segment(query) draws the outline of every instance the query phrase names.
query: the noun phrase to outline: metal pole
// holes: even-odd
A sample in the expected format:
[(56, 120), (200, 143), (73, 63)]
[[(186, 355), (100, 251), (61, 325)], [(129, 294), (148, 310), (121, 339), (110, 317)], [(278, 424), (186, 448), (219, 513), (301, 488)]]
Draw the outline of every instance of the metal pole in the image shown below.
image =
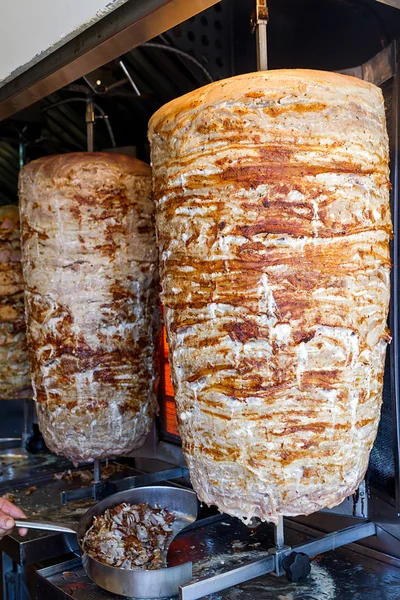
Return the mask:
[(94, 103), (92, 97), (88, 96), (86, 102), (86, 116), (87, 138), (87, 152), (94, 152), (94, 133), (95, 111)]
[(24, 429), (22, 435), (22, 447), (25, 448), (28, 440), (33, 434), (33, 430), (34, 410), (33, 400), (25, 399), (24, 402)]
[(141, 94), (129, 71), (123, 61), (124, 60), (120, 60), (119, 63), (120, 66), (130, 83), (137, 96), (140, 96)]
[(283, 517), (279, 516), (277, 525), (274, 528), (274, 538), (276, 550), (281, 550), (284, 546), (284, 530)]
[(255, 30), (256, 34), (257, 60), (257, 71), (268, 70), (268, 60), (267, 37), (268, 11), (267, 4), (267, 0), (256, 0), (255, 17), (252, 19), (253, 31)]
[(94, 484), (99, 483), (101, 480), (101, 469), (100, 460), (95, 460), (94, 463)]

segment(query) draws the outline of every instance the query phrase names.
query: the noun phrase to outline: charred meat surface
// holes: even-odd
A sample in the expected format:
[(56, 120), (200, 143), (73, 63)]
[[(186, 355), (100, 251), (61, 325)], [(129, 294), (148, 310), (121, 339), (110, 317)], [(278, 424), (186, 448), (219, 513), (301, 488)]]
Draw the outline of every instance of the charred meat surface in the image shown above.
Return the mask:
[(39, 426), (49, 449), (75, 462), (81, 462), (126, 454), (143, 444), (151, 425), (156, 406), (156, 371), (155, 367), (159, 316), (157, 307), (158, 275), (150, 169), (148, 165), (127, 156), (103, 153), (75, 153), (42, 158), (28, 164), (21, 170), (19, 185), (22, 238), (22, 254), (29, 347)]
[(93, 524), (86, 533), (82, 541), (84, 550), (95, 559), (110, 566), (131, 569), (153, 570), (166, 567), (165, 550), (173, 532), (171, 525), (175, 518), (173, 514), (167, 510), (158, 506), (153, 508), (147, 502), (134, 505), (123, 503), (111, 509), (107, 509), (103, 515), (95, 516)]
[(390, 263), (389, 242), (392, 232), (389, 198), (388, 140), (382, 91), (370, 83), (335, 73), (304, 70), (278, 70), (242, 75), (203, 87), (164, 106), (151, 119), (149, 128), (163, 301), (179, 427), (193, 486), (201, 501), (219, 506), (220, 511), (246, 520), (255, 517), (277, 523), (278, 517), (306, 514), (337, 505), (355, 491), (365, 474), (380, 415), (386, 346), (390, 338), (386, 327), (390, 292)]
[(24, 302), (24, 288), (22, 272), (19, 215), (18, 209), (15, 205), (0, 206), (0, 399), (32, 398), (31, 380), (27, 345)]

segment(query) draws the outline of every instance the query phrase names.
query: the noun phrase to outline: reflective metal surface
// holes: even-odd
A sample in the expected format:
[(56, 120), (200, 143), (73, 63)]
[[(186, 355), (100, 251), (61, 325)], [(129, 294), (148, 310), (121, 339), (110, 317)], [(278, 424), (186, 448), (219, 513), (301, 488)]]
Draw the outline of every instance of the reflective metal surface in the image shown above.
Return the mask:
[(198, 502), (196, 494), (191, 490), (179, 487), (165, 486), (149, 486), (123, 491), (109, 497), (96, 504), (88, 510), (81, 520), (77, 528), (77, 535), (80, 540), (91, 525), (94, 516), (104, 513), (108, 508), (112, 508), (122, 503), (136, 504), (146, 502), (154, 507), (158, 504), (160, 506), (167, 509), (174, 514), (175, 520), (172, 525), (173, 533), (173, 538), (183, 529), (195, 521), (198, 513)]
[(53, 473), (71, 468), (72, 464), (64, 458), (61, 458), (49, 453), (33, 455), (28, 453), (23, 448), (13, 448), (6, 450), (0, 450), (0, 495), (2, 495), (3, 490), (7, 490), (10, 485), (16, 486), (22, 483), (30, 480), (42, 475), (48, 475)]
[(192, 563), (188, 562), (174, 567), (149, 571), (121, 569), (105, 565), (92, 559), (87, 554), (82, 557), (83, 567), (90, 579), (102, 588), (120, 596), (151, 599), (165, 598), (177, 595), (180, 586), (192, 579)]
[[(400, 569), (351, 551), (347, 547), (315, 557), (312, 563), (311, 573), (306, 582), (297, 584), (289, 583), (286, 578), (267, 575), (239, 585), (233, 588), (208, 596), (208, 600), (397, 600), (400, 596)], [(193, 576), (197, 578), (217, 574), (250, 561), (268, 556), (268, 550), (273, 544), (273, 529), (265, 523), (254, 529), (249, 529), (237, 520), (225, 517), (222, 522), (184, 532), (172, 544), (169, 557), (171, 564), (179, 564), (185, 560), (193, 561)], [(80, 561), (71, 561), (39, 571), (37, 600), (55, 599), (60, 600), (118, 600), (118, 596), (108, 594), (96, 586), (85, 574)], [(309, 531), (306, 535), (293, 529), (291, 520), (285, 523), (286, 540), (292, 546), (299, 545), (310, 539)]]
[(303, 553), (311, 557), (333, 550), (347, 544), (376, 534), (376, 527), (374, 523), (366, 523), (358, 524), (336, 532), (322, 536), (316, 540), (293, 546), (284, 546), (283, 533), (283, 518), (274, 529), (274, 536), (275, 548), (270, 550), (271, 556), (254, 561), (242, 566), (217, 574), (205, 577), (197, 581), (188, 583), (180, 588), (180, 600), (197, 600), (206, 596), (269, 573), (273, 571), (280, 576), (284, 575), (283, 561), (291, 552)]
[[(60, 499), (62, 492), (78, 490), (89, 483), (93, 473), (92, 467), (86, 468), (69, 470), (73, 465), (67, 461), (63, 460), (63, 468), (55, 472), (54, 466), (57, 462), (49, 462), (53, 469), (49, 472), (43, 472), (44, 466), (40, 463), (41, 469), (35, 470), (32, 466), (30, 457), (24, 470), (18, 462), (18, 475), (21, 481), (12, 485), (6, 481), (0, 491), (0, 495), (9, 492), (26, 515), (35, 520), (48, 521), (60, 521), (73, 528), (77, 525), (80, 519), (95, 502), (92, 497), (62, 505)], [(79, 549), (76, 535), (58, 533), (50, 531), (29, 530), (26, 537), (20, 537), (16, 528), (11, 534), (0, 540), (0, 551), (4, 552), (16, 563), (21, 566), (29, 565), (38, 561), (45, 560)], [(116, 469), (114, 474), (108, 475), (111, 480), (134, 475), (138, 472), (129, 466), (115, 463)], [(107, 469), (103, 464), (103, 469), (113, 470), (114, 463), (110, 463)], [(60, 461), (54, 455), (49, 456)]]
[(255, 0), (255, 15), (252, 21), (253, 29), (255, 29), (256, 35), (257, 59), (257, 71), (268, 70), (268, 56), (267, 37), (268, 13), (267, 0)]
[[(137, 504), (145, 502), (154, 507), (159, 506), (165, 508), (174, 515), (175, 519), (172, 524), (173, 533), (165, 551), (167, 555), (169, 546), (175, 536), (187, 526), (191, 524), (196, 520), (198, 512), (198, 503), (196, 495), (193, 491), (182, 488), (159, 486), (153, 486), (129, 490), (115, 494), (98, 503), (87, 511), (80, 521), (77, 527), (69, 527), (62, 523), (26, 520), (15, 520), (16, 526), (21, 527), (66, 533), (76, 533), (79, 545), (87, 530), (92, 524), (94, 515), (103, 514), (107, 509), (112, 508), (122, 503)], [(90, 578), (102, 588), (117, 594), (129, 597), (162, 598), (177, 594), (180, 586), (191, 580), (192, 576), (192, 566), (190, 562), (170, 568), (166, 568), (155, 570), (139, 570), (115, 568), (98, 561), (86, 553), (81, 546), (83, 567)]]
[(41, 521), (35, 521), (28, 519), (14, 519), (15, 525), (17, 527), (37, 530), (58, 532), (63, 533), (76, 533), (75, 528), (68, 526), (63, 523), (58, 523), (54, 521), (47, 521), (49, 522)]
[[(180, 586), (188, 582), (192, 577), (192, 566), (190, 562), (170, 568), (149, 571), (145, 570), (121, 569), (104, 564), (83, 552), (82, 561), (85, 570), (91, 579), (101, 587), (114, 593), (129, 597), (160, 598), (177, 594)], [(198, 503), (197, 496), (193, 491), (181, 488), (162, 486), (151, 486), (120, 492), (109, 497), (92, 507), (82, 518), (77, 528), (77, 536), (79, 542), (93, 522), (93, 516), (104, 513), (108, 509), (123, 503), (136, 504), (146, 502), (154, 507), (158, 505), (174, 514), (175, 519), (172, 524), (173, 534), (170, 541), (183, 529), (195, 521), (198, 513)]]
[(337, 549), (341, 546), (372, 536), (376, 535), (376, 525), (371, 522), (354, 525), (344, 529), (327, 534), (314, 541), (297, 546), (292, 549), (298, 552), (303, 552), (307, 554), (311, 557), (315, 556), (321, 553)]

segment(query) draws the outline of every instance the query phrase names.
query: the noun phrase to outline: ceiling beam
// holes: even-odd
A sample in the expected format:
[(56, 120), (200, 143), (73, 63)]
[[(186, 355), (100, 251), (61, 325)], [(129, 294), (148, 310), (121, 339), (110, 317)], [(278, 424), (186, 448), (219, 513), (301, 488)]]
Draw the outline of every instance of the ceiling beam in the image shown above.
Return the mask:
[(128, 0), (128, 2), (110, 14), (14, 79), (0, 89), (0, 120), (7, 118), (94, 70), (126, 53), (135, 47), (155, 37), (213, 5), (221, 0)]

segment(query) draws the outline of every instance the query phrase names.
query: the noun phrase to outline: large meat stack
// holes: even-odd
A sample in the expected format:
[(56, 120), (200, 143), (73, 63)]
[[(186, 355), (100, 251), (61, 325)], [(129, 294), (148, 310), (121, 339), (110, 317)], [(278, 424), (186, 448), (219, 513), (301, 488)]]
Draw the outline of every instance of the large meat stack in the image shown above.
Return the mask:
[(30, 383), (30, 374), (26, 335), (20, 241), (19, 215), (17, 206), (0, 206), (0, 399), (30, 398), (32, 394)]
[(28, 338), (31, 354), (34, 391), (40, 428), (49, 449), (76, 462), (126, 454), (142, 444), (149, 430), (156, 405), (154, 367), (158, 318), (156, 303), (158, 278), (152, 203), (150, 199), (151, 179), (148, 165), (127, 156), (102, 153), (75, 153), (36, 160), (23, 168), (19, 185), (21, 212), (23, 266), (26, 291)]
[(181, 436), (192, 482), (201, 500), (243, 519), (257, 517), (277, 523), (279, 516), (305, 514), (338, 504), (356, 489), (365, 473), (379, 422), (385, 353), (389, 336), (386, 326), (389, 298), (389, 241), (392, 231), (389, 206), (388, 147), (383, 99), (379, 88), (356, 79), (331, 73), (301, 70), (252, 73), (215, 83), (168, 103), (151, 118), (150, 127), (163, 299)]

